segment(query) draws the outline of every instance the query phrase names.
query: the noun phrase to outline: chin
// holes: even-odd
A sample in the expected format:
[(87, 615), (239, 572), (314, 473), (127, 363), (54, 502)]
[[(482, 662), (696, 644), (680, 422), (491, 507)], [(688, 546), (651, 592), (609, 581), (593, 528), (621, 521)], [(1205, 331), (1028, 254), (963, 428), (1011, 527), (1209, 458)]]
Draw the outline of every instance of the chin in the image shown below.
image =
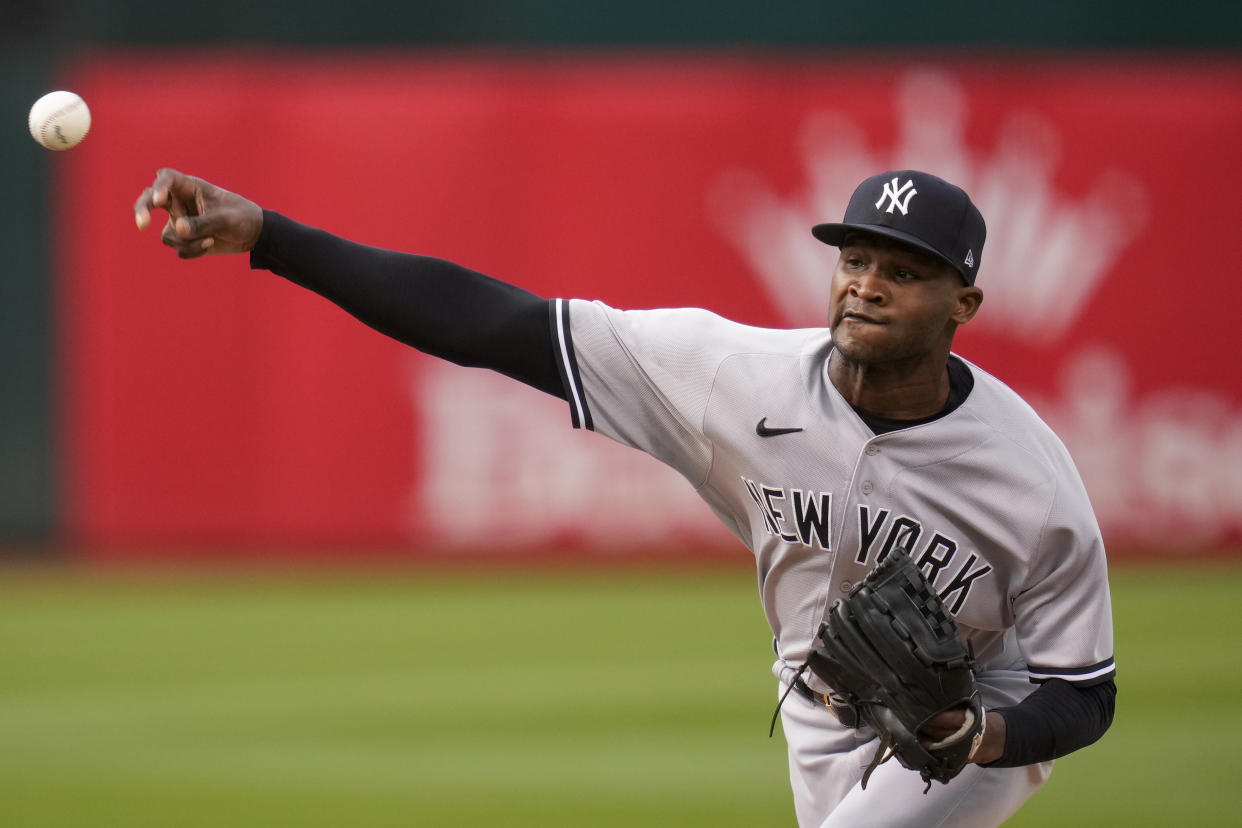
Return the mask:
[(863, 363), (882, 361), (886, 349), (882, 343), (869, 342), (865, 339), (845, 333), (839, 333), (834, 329), (832, 333), (832, 341), (835, 348), (841, 355), (851, 361)]

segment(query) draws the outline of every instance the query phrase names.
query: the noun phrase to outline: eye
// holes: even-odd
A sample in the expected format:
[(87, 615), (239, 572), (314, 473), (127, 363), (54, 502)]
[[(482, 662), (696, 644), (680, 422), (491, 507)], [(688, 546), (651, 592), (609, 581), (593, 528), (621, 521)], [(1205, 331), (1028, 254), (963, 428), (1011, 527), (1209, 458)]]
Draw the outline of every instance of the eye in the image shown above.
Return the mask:
[(912, 270), (905, 268), (899, 268), (893, 272), (895, 277), (898, 281), (915, 281), (921, 278), (920, 274)]

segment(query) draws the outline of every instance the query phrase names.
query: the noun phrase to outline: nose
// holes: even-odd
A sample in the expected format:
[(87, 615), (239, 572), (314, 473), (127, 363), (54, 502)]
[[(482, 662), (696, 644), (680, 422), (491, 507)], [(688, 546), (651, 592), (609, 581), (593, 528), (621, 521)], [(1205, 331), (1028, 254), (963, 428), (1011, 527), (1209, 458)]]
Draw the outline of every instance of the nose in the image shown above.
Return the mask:
[(882, 287), (882, 283), (876, 268), (872, 266), (855, 274), (849, 285), (849, 293), (865, 301), (876, 303), (883, 303), (885, 296)]

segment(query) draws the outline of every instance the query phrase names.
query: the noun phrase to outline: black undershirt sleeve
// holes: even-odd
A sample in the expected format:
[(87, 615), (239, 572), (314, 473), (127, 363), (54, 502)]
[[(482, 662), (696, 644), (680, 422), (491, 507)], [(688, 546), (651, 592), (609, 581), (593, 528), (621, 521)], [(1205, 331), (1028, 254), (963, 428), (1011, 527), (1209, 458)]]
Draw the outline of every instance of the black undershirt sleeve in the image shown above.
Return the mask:
[(463, 366), (490, 368), (562, 399), (566, 398), (555, 360), (548, 300), (520, 288), (441, 259), (391, 251), (352, 242), (265, 210), (261, 235), (250, 255), (251, 268), (269, 270), (326, 298), (377, 331), (424, 352)]
[(1111, 724), (1115, 707), (1116, 685), (1112, 678), (1104, 682), (1085, 687), (1058, 679), (1049, 679), (1017, 705), (994, 710), (1004, 717), (1006, 725), (1006, 740), (1003, 755), (987, 767), (1017, 767), (1055, 759), (1091, 744), (1100, 738)]

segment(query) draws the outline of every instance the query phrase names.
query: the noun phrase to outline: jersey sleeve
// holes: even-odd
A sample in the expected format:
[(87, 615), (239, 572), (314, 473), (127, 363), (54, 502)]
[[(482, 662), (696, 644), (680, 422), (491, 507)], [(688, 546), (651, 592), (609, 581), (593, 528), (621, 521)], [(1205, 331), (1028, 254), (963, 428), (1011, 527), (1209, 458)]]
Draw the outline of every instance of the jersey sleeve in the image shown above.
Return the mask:
[(1018, 641), (1033, 682), (1057, 678), (1083, 687), (1107, 682), (1115, 676), (1111, 603), (1103, 541), (1082, 483), (1072, 467), (1059, 483), (1023, 589), (1013, 600)]
[(699, 308), (620, 311), (599, 302), (556, 299), (552, 304), (554, 344), (574, 427), (598, 431), (623, 444), (637, 448), (670, 465), (697, 486), (705, 480), (710, 466), (713, 447), (704, 433), (704, 415), (719, 365), (742, 326)]

